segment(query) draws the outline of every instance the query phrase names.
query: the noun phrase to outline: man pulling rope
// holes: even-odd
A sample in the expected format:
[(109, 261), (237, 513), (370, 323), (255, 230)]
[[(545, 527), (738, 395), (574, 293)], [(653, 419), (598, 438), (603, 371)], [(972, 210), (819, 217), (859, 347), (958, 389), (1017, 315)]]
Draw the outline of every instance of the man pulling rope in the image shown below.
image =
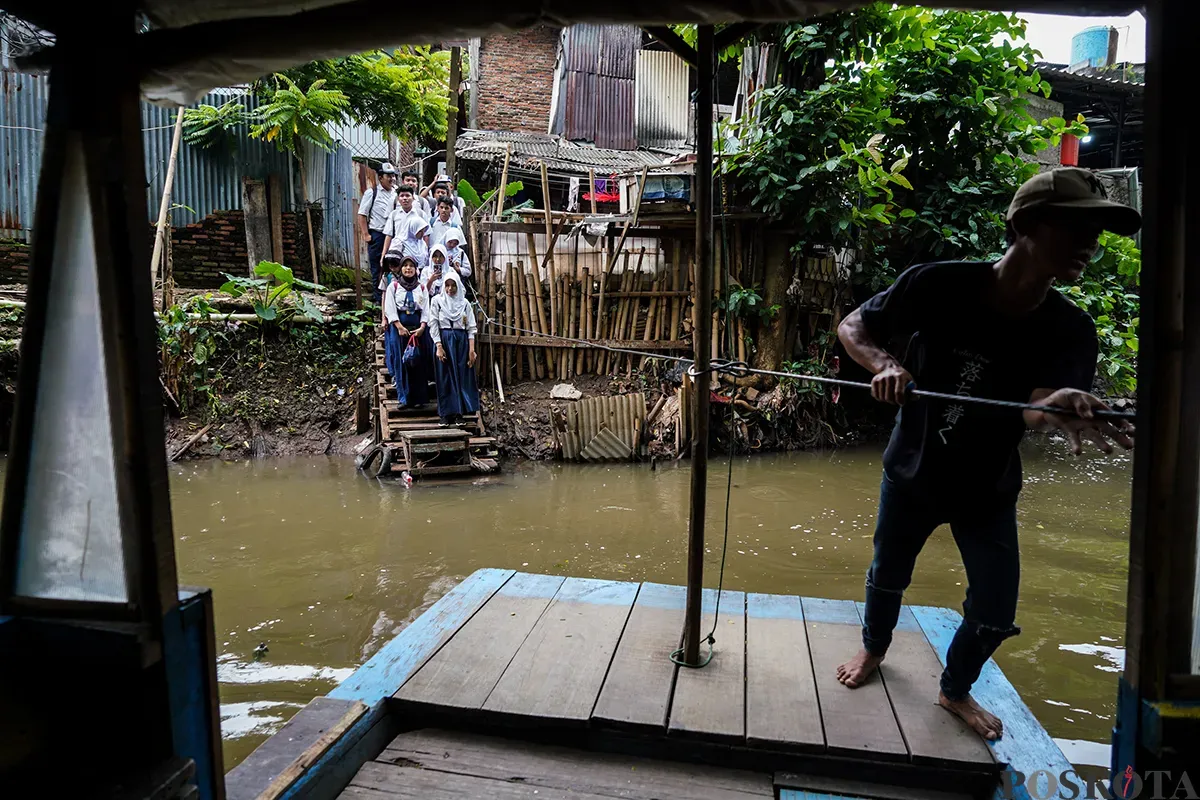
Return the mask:
[[(1085, 438), (1109, 454), (1113, 443), (1133, 448), (1133, 426), (1095, 415), (1108, 407), (1091, 393), (1098, 348), (1094, 322), (1054, 287), (1055, 282), (1076, 280), (1096, 254), (1102, 230), (1130, 236), (1141, 227), (1137, 210), (1108, 200), (1098, 180), (1086, 169), (1062, 168), (1036, 175), (1017, 190), (1007, 214), (1008, 251), (996, 263), (938, 263), (915, 266), (841, 322), (838, 335), (852, 358), (873, 373), (872, 394), (876, 399), (902, 406), (885, 455), (873, 560), (867, 575), (862, 651), (836, 670), (839, 681), (852, 689), (868, 681), (885, 657), (920, 550), (938, 525), (949, 523), (968, 577), (963, 621), (948, 650), (938, 702), (989, 740), (1002, 736), (1002, 722), (974, 701), (969, 692), (986, 662), (1005, 639), (1020, 633), (1015, 623), (1019, 579), (1016, 503), (1021, 487), (1021, 467), (1017, 447), (1026, 429), (1063, 431), (1077, 455)], [(985, 410), (971, 403), (909, 395), (909, 385), (957, 396), (980, 396), (1075, 410), (1071, 416), (1039, 410)], [(902, 362), (888, 350), (907, 353)]]

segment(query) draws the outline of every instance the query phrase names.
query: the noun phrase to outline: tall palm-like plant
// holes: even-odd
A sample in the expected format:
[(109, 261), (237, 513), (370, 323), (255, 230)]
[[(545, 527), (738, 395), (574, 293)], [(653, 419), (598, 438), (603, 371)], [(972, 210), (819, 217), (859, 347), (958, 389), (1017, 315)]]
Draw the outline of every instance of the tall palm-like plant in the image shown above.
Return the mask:
[(310, 142), (327, 151), (332, 149), (332, 138), (324, 126), (329, 123), (344, 120), (349, 102), (341, 91), (324, 89), (325, 80), (316, 80), (305, 90), (300, 89), (294, 81), (283, 75), (276, 75), (276, 86), (269, 102), (258, 109), (258, 122), (251, 126), (250, 135), (274, 143), (282, 151), (291, 153), (298, 163), (305, 210), (309, 248), (311, 257), (313, 282), (318, 283), (318, 269), (311, 215), (309, 207), (302, 148), (305, 142)]

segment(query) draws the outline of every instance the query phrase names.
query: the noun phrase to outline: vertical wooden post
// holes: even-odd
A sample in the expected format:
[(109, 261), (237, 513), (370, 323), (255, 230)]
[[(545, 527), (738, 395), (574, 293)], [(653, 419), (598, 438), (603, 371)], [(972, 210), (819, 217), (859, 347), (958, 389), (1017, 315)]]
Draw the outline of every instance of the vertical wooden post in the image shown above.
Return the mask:
[(455, 153), (457, 129), (457, 116), (461, 79), (461, 47), (453, 46), (450, 53), (449, 98), (447, 113), (447, 133), (446, 164), (447, 174), (453, 185), (456, 175), (456, 157)]
[(714, 30), (712, 25), (699, 25), (697, 36), (697, 84), (696, 121), (697, 157), (695, 173), (696, 227), (696, 284), (695, 381), (694, 421), (692, 441), (691, 492), (687, 586), (685, 606), (684, 661), (691, 665), (700, 665), (701, 624), (707, 482), (709, 419), (711, 372), (710, 329), (713, 285), (712, 264), (712, 226)]
[[(582, 305), (581, 314), (581, 326), (582, 338), (590, 342), (592, 338), (592, 321), (591, 286), (590, 271), (588, 267), (583, 267), (582, 274), (581, 301)], [(583, 374), (590, 366), (591, 349), (582, 349), (577, 360), (576, 369), (577, 374)]]
[[(504, 332), (509, 335), (517, 335), (516, 331), (512, 330), (517, 318), (516, 313), (517, 304), (516, 297), (516, 286), (513, 275), (513, 267), (511, 262), (507, 262), (505, 266), (504, 286), (505, 290)], [(515, 351), (519, 352), (514, 345), (505, 345), (503, 349), (504, 375), (504, 382), (511, 385), (513, 380), (512, 364)]]
[[(524, 265), (518, 259), (517, 266), (517, 271), (521, 279), (522, 286), (520, 294), (521, 302), (521, 312), (523, 316), (523, 321), (520, 327), (524, 328), (526, 332), (520, 333), (521, 337), (530, 337), (529, 331), (538, 329), (533, 321), (535, 317), (532, 308), (534, 299), (528, 289), (525, 279)], [(533, 347), (523, 347), (529, 370), (530, 380), (538, 379), (539, 375)]]
[[(547, 249), (546, 259), (547, 267), (548, 285), (554, 288), (557, 284), (557, 273), (553, 253), (553, 231), (548, 174), (544, 160), (540, 166), (544, 205), (544, 209)], [(560, 310), (555, 302), (555, 291), (551, 290), (550, 295), (551, 303), (550, 307), (551, 329), (557, 333), (558, 321)]]
[[(511, 144), (507, 144), (506, 149), (496, 201), (496, 218), (501, 220), (502, 216), (506, 197), (507, 178), (511, 154)], [(476, 91), (472, 88), (472, 92)]]
[(173, 184), (185, 113), (185, 108), (180, 108), (177, 113), (174, 128), (167, 172), (165, 177), (163, 193), (161, 198), (154, 245), (151, 261), (151, 279), (152, 287), (157, 278), (158, 265), (164, 246), (164, 232), (173, 188)]
[(597, 214), (596, 185), (595, 172), (594, 169), (589, 169), (589, 186), (590, 204), (591, 212), (593, 215)]
[[(527, 245), (532, 271), (533, 296), (537, 299), (533, 302), (535, 306), (535, 317), (538, 323), (536, 329), (543, 334), (552, 332), (547, 323), (540, 269), (538, 263), (534, 234), (530, 233), (527, 237)], [(540, 377), (545, 377), (545, 369), (544, 364), (551, 358), (552, 348), (538, 348), (538, 361), (541, 366), (539, 370)]]
[[(543, 334), (547, 333), (544, 316), (538, 291), (540, 284), (533, 274), (525, 274), (523, 278), (525, 282), (525, 288), (530, 306), (530, 328)], [(532, 348), (528, 348), (533, 355), (536, 368), (536, 379), (544, 379), (547, 375), (547, 362), (553, 350), (549, 348)]]

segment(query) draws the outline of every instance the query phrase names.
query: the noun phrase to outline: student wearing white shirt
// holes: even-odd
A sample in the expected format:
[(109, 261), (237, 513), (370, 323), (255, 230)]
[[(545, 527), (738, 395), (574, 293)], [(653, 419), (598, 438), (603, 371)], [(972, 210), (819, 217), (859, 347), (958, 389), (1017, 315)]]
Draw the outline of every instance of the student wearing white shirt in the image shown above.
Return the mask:
[[(403, 255), (398, 280), (391, 282), (388, 286), (384, 301), (384, 311), (388, 323), (386, 345), (386, 364), (396, 386), (398, 403), (404, 407), (420, 407), (428, 402), (428, 382), (432, 371), (433, 344), (429, 331), (429, 297), (420, 282), (416, 262), (411, 255)], [(410, 344), (416, 348), (416, 357), (405, 362), (403, 356)], [(387, 259), (389, 263), (396, 260), (393, 254)]]
[(430, 224), (430, 240), (431, 244), (445, 243), (445, 236), (448, 231), (459, 227), (454, 220), (455, 212), (453, 201), (449, 198), (444, 197), (436, 201), (436, 214)]
[(397, 205), (388, 218), (383, 230), (385, 235), (384, 244), (384, 253), (391, 252), (394, 240), (404, 238), (409, 220), (415, 217), (428, 221), (428, 217), (416, 204), (414, 196), (409, 187), (402, 185), (397, 189)]
[(466, 298), (462, 280), (453, 270), (448, 270), (444, 278), (443, 292), (431, 301), (429, 319), (430, 333), (436, 349), (435, 373), (437, 386), (438, 412), (443, 427), (461, 423), (464, 415), (477, 413), (479, 406), (479, 398), (474, 369), (477, 356), (475, 348), (476, 324), (474, 313)]
[(414, 205), (424, 213), (428, 219), (433, 216), (433, 209), (430, 203), (425, 196), (425, 192), (421, 189), (418, 176), (415, 172), (409, 171), (405, 171), (402, 177), (402, 185), (407, 186), (411, 189), (414, 197)]
[[(396, 191), (394, 184), (397, 173), (396, 169), (392, 164), (385, 162), (379, 171), (377, 185), (363, 194), (358, 212), (361, 235), (368, 248), (368, 262), (371, 273), (373, 287), (379, 283), (383, 255), (386, 251), (384, 245), (385, 236), (384, 229), (396, 202)], [(381, 302), (381, 294), (377, 288), (374, 294), (376, 304)]]

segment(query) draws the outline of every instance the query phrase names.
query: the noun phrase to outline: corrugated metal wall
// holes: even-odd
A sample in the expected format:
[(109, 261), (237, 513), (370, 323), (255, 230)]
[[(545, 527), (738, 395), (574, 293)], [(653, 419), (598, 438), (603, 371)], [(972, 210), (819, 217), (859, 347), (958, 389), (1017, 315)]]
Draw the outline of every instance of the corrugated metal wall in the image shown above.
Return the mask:
[(690, 122), (689, 67), (679, 56), (667, 51), (639, 50), (637, 56), (635, 133), (638, 143), (644, 147), (679, 148), (688, 141)]
[(561, 133), (566, 139), (592, 141), (597, 147), (630, 150), (637, 148), (634, 132), (636, 62), (641, 40), (641, 30), (630, 26), (579, 24), (565, 30), (563, 40), (563, 68), (565, 72), (565, 94)]
[(40, 169), (43, 133), (48, 93), (48, 82), (44, 77), (6, 71), (0, 71), (0, 195), (0, 237), (27, 241), (35, 203), (37, 180)]
[[(271, 172), (285, 177), (284, 208), (292, 211), (299, 188), (291, 157), (272, 146), (248, 138), (243, 130), (233, 137), (232, 150), (205, 149), (181, 143), (172, 194), (172, 222), (180, 226), (202, 219), (214, 211), (242, 209), (241, 178), (265, 179)], [(28, 241), (33, 220), (48, 95), (48, 77), (0, 70), (0, 237)], [(309, 161), (309, 194), (324, 206), (323, 245), (330, 263), (351, 264), (353, 255), (354, 190), (351, 151), (341, 146), (330, 154), (316, 149)], [(141, 112), (147, 183), (147, 220), (156, 219), (167, 170), (176, 111), (143, 102)], [(235, 98), (252, 111), (259, 105), (255, 97), (237, 89), (219, 89), (205, 96), (200, 103), (219, 106)]]
[(326, 156), (323, 206), (324, 210), (322, 237), (325, 263), (346, 266), (354, 266), (355, 247), (354, 243), (357, 187), (356, 174), (351, 151), (342, 145)]

